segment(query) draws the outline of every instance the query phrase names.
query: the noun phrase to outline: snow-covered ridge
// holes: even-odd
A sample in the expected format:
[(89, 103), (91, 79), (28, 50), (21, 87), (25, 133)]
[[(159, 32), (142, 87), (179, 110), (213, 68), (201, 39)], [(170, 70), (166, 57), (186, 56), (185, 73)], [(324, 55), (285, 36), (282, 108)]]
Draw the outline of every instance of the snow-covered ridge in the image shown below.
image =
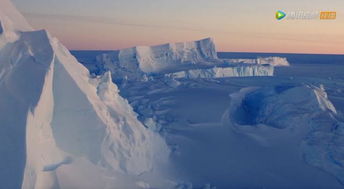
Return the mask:
[(9, 0), (0, 0), (0, 20), (2, 24), (2, 29), (3, 27), (4, 31), (13, 31), (11, 32), (20, 31), (30, 31), (33, 29), (32, 28), (27, 22), (25, 18), (20, 14)]
[[(137, 116), (132, 109), (128, 102), (119, 95), (117, 87), (112, 81), (110, 74), (95, 78), (91, 78), (87, 69), (81, 65), (57, 39), (52, 37), (45, 31), (32, 31), (8, 0), (0, 0), (0, 18), (3, 31), (0, 37), (0, 126), (0, 136), (1, 140), (0, 149), (0, 176), (2, 180), (0, 188), (104, 188), (108, 187), (133, 188), (127, 185), (126, 181), (120, 182), (115, 178), (125, 174), (127, 179), (152, 170), (154, 165), (165, 159), (168, 154), (168, 149), (160, 136), (148, 130), (137, 120)], [(134, 185), (135, 181), (128, 184)]]
[(18, 34), (16, 33), (23, 31), (32, 31), (32, 27), (28, 24), (24, 17), (19, 13), (9, 0), (0, 0), (0, 49), (5, 43), (10, 42), (12, 42), (18, 39)]

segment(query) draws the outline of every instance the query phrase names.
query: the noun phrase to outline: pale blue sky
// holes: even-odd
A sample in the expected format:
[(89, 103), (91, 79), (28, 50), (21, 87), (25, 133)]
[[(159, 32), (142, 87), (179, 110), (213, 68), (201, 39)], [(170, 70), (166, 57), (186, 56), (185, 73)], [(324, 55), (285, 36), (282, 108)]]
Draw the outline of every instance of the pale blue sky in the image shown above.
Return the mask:
[[(218, 49), (224, 51), (288, 52), (329, 53), (344, 53), (343, 45), (344, 41), (344, 0), (218, 0), (12, 0), (33, 26), (37, 28), (45, 28), (67, 45), (71, 49), (116, 49), (139, 45), (151, 45), (160, 43), (199, 39), (205, 37), (213, 37), (218, 45)], [(299, 10), (308, 11), (337, 11), (338, 16), (337, 20), (331, 21), (312, 20), (284, 21), (279, 22), (274, 19), (275, 10), (295, 11)]]

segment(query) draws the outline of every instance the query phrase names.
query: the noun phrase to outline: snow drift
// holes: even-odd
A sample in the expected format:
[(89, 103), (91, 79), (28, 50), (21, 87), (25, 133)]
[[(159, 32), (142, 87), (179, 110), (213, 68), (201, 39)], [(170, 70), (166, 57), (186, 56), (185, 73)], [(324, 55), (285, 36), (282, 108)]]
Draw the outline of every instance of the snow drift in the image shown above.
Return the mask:
[(33, 31), (8, 0), (0, 0), (0, 21), (1, 25), (0, 48), (0, 137), (0, 175), (1, 181), (0, 188), (102, 188), (121, 185), (116, 179), (116, 175), (137, 175), (153, 170), (153, 165), (167, 157), (168, 150), (163, 140), (157, 135), (149, 131), (137, 120), (136, 115), (126, 100), (120, 96), (116, 85), (112, 83), (111, 75), (108, 73), (101, 77), (92, 79), (89, 74), (88, 70), (81, 65), (58, 40), (52, 37), (45, 31)]
[(337, 113), (335, 108), (329, 100), (323, 87), (307, 86), (278, 86), (273, 88), (268, 87), (260, 88), (246, 88), (237, 93), (231, 95), (232, 99), (230, 108), (224, 116), (224, 121), (225, 125), (230, 125), (235, 132), (244, 134), (253, 138), (264, 145), (268, 145), (278, 144), (282, 142), (285, 148), (291, 148), (295, 152), (301, 151), (303, 160), (309, 164), (319, 168), (335, 176), (343, 185), (344, 181), (344, 163), (343, 159), (344, 139), (344, 124), (336, 119)]

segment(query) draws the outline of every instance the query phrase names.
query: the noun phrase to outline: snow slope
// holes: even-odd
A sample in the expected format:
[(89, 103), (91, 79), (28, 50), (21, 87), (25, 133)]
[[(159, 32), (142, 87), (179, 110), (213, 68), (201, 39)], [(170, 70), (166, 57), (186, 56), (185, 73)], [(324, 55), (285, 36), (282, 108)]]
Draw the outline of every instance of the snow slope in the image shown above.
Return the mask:
[[(0, 188), (103, 188), (117, 186), (131, 188), (139, 187), (131, 180), (144, 173), (153, 171), (154, 167), (167, 158), (168, 150), (163, 140), (155, 133), (148, 130), (137, 120), (136, 115), (128, 103), (118, 93), (118, 88), (113, 83), (109, 73), (99, 78), (91, 78), (87, 69), (80, 65), (63, 45), (45, 31), (32, 31), (8, 0), (1, 0), (0, 15), (3, 31), (1, 35), (0, 58), (0, 141), (0, 179)], [(116, 177), (125, 177), (120, 180)]]
[(7, 42), (12, 42), (18, 39), (18, 33), (21, 31), (30, 31), (32, 30), (31, 26), (30, 26), (19, 12), (15, 11), (15, 8), (10, 1), (6, 0), (1, 0), (0, 3), (1, 10), (0, 13), (0, 48), (4, 46)]
[[(333, 91), (337, 87), (342, 88), (343, 84), (337, 85), (338, 81), (292, 78), (280, 78), (276, 77), (256, 77), (208, 79), (183, 79), (176, 82), (168, 82), (164, 80), (154, 80), (146, 82), (133, 82), (123, 86), (121, 94), (126, 97), (139, 115), (139, 119), (150, 129), (163, 135), (171, 149), (171, 163), (179, 188), (296, 188), (344, 188), (340, 181), (342, 172), (342, 145), (343, 138), (340, 127), (342, 117), (337, 107), (343, 100), (332, 104)], [(325, 92), (324, 87), (316, 87), (307, 83), (318, 82), (325, 83), (326, 89), (332, 89)], [(303, 71), (308, 74), (308, 69)]]

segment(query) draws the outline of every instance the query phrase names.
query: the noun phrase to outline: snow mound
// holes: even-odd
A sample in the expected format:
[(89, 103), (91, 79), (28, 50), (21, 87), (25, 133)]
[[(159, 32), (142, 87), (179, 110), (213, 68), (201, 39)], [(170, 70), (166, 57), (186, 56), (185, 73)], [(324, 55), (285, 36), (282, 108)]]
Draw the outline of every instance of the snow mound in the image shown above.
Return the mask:
[(290, 64), (287, 59), (288, 58), (280, 57), (259, 57), (256, 59), (226, 59), (225, 61), (228, 63), (238, 63), (251, 64), (255, 64), (264, 65), (265, 64), (278, 67), (283, 66), (290, 66)]
[(278, 86), (272, 89), (270, 88), (263, 88), (252, 92), (245, 95), (241, 102), (240, 108), (235, 111), (233, 115), (237, 114), (241, 116), (233, 116), (236, 120), (237, 123), (245, 125), (246, 124), (252, 125), (253, 124), (266, 124), (278, 128), (286, 128), (290, 126), (297, 126), (295, 125), (290, 125), (290, 119), (298, 119), (302, 120), (303, 118), (300, 113), (312, 114), (311, 116), (328, 111), (336, 114), (336, 110), (327, 98), (326, 93), (321, 88), (309, 87)]
[(197, 64), (211, 62), (218, 60), (214, 42), (211, 38), (201, 40), (192, 42), (174, 43), (167, 44), (149, 47), (147, 46), (140, 46), (132, 48), (121, 50), (119, 54), (119, 59), (120, 65), (124, 66), (131, 70), (139, 68), (146, 73), (154, 73), (159, 72), (182, 65), (193, 64)]
[[(100, 77), (91, 78), (87, 69), (80, 64), (58, 40), (52, 37), (45, 31), (26, 31), (30, 29), (20, 15), (7, 0), (0, 0), (0, 17), (4, 33), (1, 37), (0, 56), (0, 141), (0, 176), (2, 180), (0, 188), (102, 188), (120, 186), (124, 188), (116, 178), (118, 175), (136, 176), (153, 170), (154, 166), (165, 160), (168, 154), (168, 149), (162, 138), (144, 127), (138, 120), (136, 115), (127, 101), (120, 96), (117, 86), (112, 83), (111, 75), (107, 73)], [(11, 32), (16, 38), (7, 38)]]
[(166, 74), (166, 76), (174, 78), (184, 78), (188, 79), (207, 78), (215, 78), (236, 77), (241, 77), (262, 76), (273, 76), (274, 72), (274, 67), (265, 65), (251, 65), (249, 66), (245, 65), (241, 65), (243, 66), (227, 67), (218, 67), (206, 69), (194, 69), (168, 74)]
[(335, 108), (328, 98), (323, 86), (319, 87), (311, 86), (278, 86), (273, 88), (247, 88), (242, 90), (238, 93), (232, 94), (232, 102), (228, 111), (224, 116), (224, 124), (232, 126), (233, 130), (240, 133), (244, 133), (253, 137), (258, 141), (267, 145), (286, 139), (287, 143), (296, 143), (296, 147), (295, 151), (301, 151), (303, 156), (304, 161), (329, 173), (334, 175), (344, 185), (344, 162), (343, 158), (344, 144), (344, 124), (336, 119), (337, 113)]

